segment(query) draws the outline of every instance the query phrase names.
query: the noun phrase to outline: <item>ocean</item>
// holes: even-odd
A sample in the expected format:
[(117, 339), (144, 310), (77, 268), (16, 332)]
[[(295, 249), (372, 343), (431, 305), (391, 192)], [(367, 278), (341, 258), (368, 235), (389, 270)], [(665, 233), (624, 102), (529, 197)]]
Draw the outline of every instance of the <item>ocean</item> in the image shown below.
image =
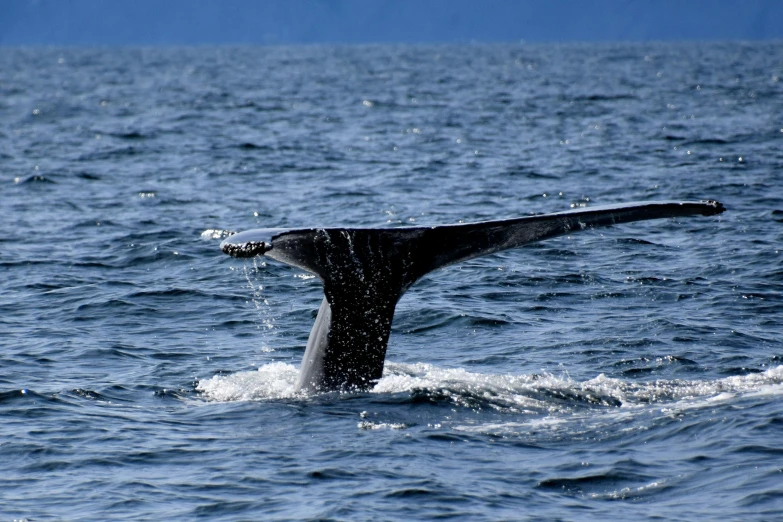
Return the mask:
[[(778, 42), (426, 45), (140, 48), (0, 48), (0, 469), (0, 517), (4, 520), (780, 520), (783, 512), (783, 48)], [(719, 216), (655, 220), (590, 230), (453, 265), (432, 273), (411, 288), (397, 306), (382, 380), (369, 392), (304, 394), (293, 391), (298, 368), (323, 292), (316, 276), (263, 258), (242, 261), (221, 254), (219, 243), (229, 232), (268, 227), (401, 227), (501, 219), (627, 201), (718, 199), (728, 210)]]

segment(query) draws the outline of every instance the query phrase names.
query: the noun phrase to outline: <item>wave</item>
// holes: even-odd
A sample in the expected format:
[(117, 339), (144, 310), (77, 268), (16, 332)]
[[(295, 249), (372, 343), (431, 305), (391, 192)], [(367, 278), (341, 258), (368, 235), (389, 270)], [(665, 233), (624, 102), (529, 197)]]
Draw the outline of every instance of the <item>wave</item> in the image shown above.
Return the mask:
[[(402, 402), (445, 403), (471, 409), (490, 409), (498, 412), (539, 414), (560, 412), (599, 407), (623, 408), (647, 405), (675, 405), (679, 409), (727, 400), (740, 395), (763, 394), (783, 395), (783, 365), (758, 373), (711, 380), (675, 380), (631, 381), (600, 375), (590, 380), (576, 381), (568, 377), (549, 374), (483, 374), (460, 369), (441, 368), (430, 364), (387, 363), (382, 380), (367, 394), (372, 397), (402, 395)], [(277, 362), (261, 366), (257, 371), (238, 372), (230, 375), (219, 375), (197, 382), (196, 390), (208, 401), (307, 399), (309, 394), (294, 391), (299, 368), (293, 365)]]

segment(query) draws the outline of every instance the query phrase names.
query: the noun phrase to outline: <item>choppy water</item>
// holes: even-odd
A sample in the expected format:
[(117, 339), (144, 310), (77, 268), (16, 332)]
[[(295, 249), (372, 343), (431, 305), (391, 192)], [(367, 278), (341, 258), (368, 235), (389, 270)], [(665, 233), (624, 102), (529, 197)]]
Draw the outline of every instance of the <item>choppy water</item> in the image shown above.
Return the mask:
[[(5, 520), (196, 519), (560, 519), (775, 519), (783, 509), (783, 81), (783, 48), (779, 43), (635, 45), (125, 49), (0, 49), (0, 468), (0, 515)], [(262, 227), (432, 224), (511, 217), (586, 205), (645, 200), (718, 198), (729, 210), (719, 217), (638, 223), (561, 238), (446, 268), (417, 283), (398, 305), (384, 378), (371, 393), (296, 395), (292, 385), (321, 295), (319, 281), (288, 266), (232, 260), (217, 250), (223, 231)]]

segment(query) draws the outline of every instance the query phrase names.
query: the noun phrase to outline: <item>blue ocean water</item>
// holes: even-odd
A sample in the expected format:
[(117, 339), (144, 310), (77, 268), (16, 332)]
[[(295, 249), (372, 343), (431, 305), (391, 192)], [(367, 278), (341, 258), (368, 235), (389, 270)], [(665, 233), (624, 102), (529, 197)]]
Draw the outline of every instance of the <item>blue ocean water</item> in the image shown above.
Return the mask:
[[(208, 519), (213, 520), (383, 520), (457, 518), (476, 520), (776, 519), (783, 507), (783, 50), (779, 42), (604, 45), (511, 45), (88, 49), (0, 48), (0, 469), (0, 518), (34, 520)], [(292, 388), (322, 291), (315, 276), (273, 262), (232, 260), (217, 249), (227, 231), (264, 227), (423, 225), (506, 218), (610, 202), (718, 199), (729, 209), (721, 216), (643, 222), (575, 234), (455, 265), (431, 274), (411, 288), (397, 307), (384, 377), (371, 393), (301, 395)]]

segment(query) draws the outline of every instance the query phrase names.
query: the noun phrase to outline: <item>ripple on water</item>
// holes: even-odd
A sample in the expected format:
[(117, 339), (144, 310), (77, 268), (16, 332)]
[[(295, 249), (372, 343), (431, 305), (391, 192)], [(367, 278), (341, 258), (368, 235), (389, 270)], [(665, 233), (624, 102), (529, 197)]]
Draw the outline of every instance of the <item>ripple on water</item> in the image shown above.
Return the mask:
[[(0, 510), (11, 519), (231, 519), (425, 519), (448, 517), (482, 520), (517, 519), (774, 519), (783, 509), (780, 492), (781, 298), (780, 128), (769, 124), (783, 112), (783, 83), (777, 80), (782, 48), (777, 42), (580, 45), (330, 46), (149, 49), (0, 49), (0, 154), (4, 186), (0, 241), (0, 463)], [(272, 227), (422, 225), (503, 218), (627, 201), (704, 198), (722, 199), (729, 211), (717, 218), (665, 220), (604, 229), (533, 245), (434, 272), (413, 287), (399, 304), (385, 375), (371, 393), (296, 394), (297, 366), (323, 292), (318, 278), (274, 263), (245, 263), (223, 256), (218, 245), (231, 231)]]

